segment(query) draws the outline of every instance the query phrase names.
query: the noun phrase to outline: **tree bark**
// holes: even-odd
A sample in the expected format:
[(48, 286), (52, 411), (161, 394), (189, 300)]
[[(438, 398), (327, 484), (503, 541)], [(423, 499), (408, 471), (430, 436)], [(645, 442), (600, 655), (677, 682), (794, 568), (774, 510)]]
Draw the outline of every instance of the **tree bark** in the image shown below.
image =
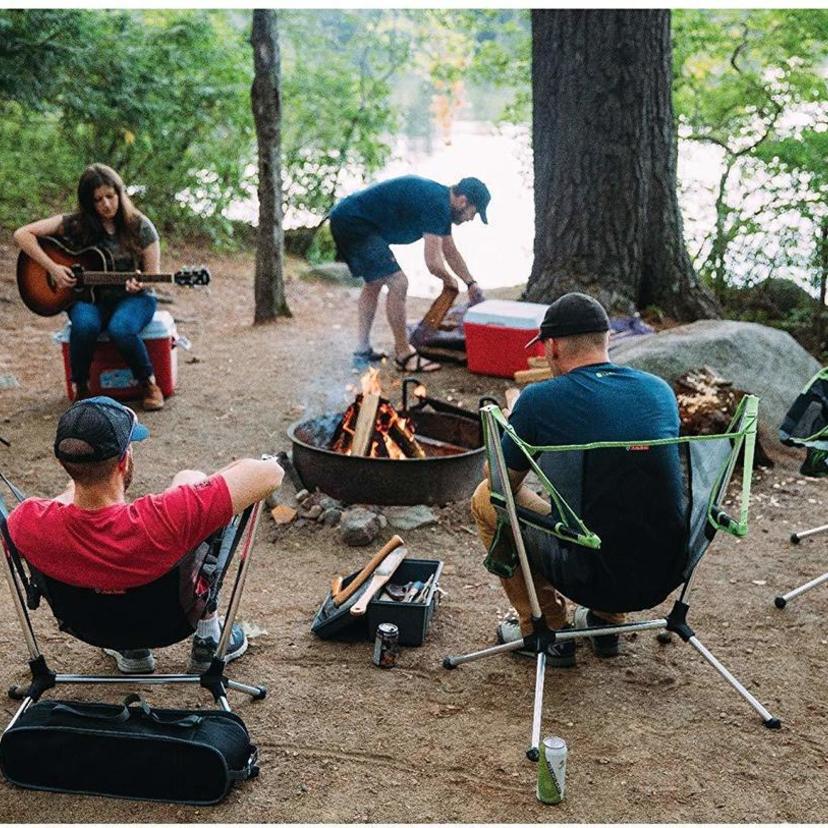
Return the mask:
[(251, 91), (251, 100), (258, 144), (258, 183), (259, 217), (256, 254), (254, 323), (270, 322), (280, 316), (291, 316), (284, 292), (284, 243), (282, 199), (281, 150), (280, 53), (278, 39), (277, 14), (274, 9), (255, 9), (253, 13), (251, 40), (254, 57), (254, 78)]
[(626, 313), (653, 305), (674, 318), (685, 321), (721, 315), (717, 301), (698, 281), (684, 243), (682, 219), (676, 193), (676, 145), (671, 94), (672, 64), (669, 10), (538, 10), (532, 10), (532, 64), (535, 213), (534, 264), (524, 297), (532, 301), (549, 302), (571, 289), (591, 293), (611, 311)]

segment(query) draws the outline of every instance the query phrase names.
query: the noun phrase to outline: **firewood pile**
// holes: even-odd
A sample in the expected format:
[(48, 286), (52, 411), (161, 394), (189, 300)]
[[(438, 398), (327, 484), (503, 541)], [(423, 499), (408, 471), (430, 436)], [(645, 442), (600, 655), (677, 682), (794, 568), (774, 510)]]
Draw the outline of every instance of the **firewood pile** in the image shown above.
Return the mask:
[[(678, 403), (680, 419), (680, 434), (685, 435), (704, 435), (721, 433), (727, 428), (741, 400), (748, 392), (733, 387), (732, 381), (725, 379), (709, 366), (689, 370), (676, 379), (674, 389)], [(757, 437), (756, 450), (756, 465), (773, 466)]]

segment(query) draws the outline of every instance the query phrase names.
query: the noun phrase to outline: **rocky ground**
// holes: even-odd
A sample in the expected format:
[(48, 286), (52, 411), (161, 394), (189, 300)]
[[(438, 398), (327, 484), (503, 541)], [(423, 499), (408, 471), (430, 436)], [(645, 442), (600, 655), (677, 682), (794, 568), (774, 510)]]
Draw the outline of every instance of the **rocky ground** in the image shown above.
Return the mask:
[[(535, 768), (524, 757), (531, 721), (534, 668), (531, 660), (503, 655), (446, 672), (442, 656), (492, 643), (496, 618), (508, 608), (498, 587), (481, 565), (482, 554), (463, 501), (436, 509), (436, 524), (404, 531), (385, 526), (371, 546), (343, 545), (337, 528), (315, 520), (281, 526), (264, 517), (241, 614), (252, 632), (250, 652), (228, 669), (234, 678), (262, 681), (270, 690), (265, 701), (234, 700), (260, 749), (262, 773), (214, 808), (194, 808), (28, 792), (0, 784), (0, 822), (738, 822), (820, 822), (828, 819), (828, 693), (827, 587), (817, 588), (777, 611), (772, 598), (828, 569), (824, 536), (791, 546), (790, 531), (825, 522), (828, 483), (798, 476), (799, 455), (769, 445), (777, 465), (755, 477), (750, 534), (744, 541), (720, 536), (699, 569), (689, 618), (701, 639), (783, 723), (781, 731), (769, 732), (742, 699), (689, 648), (679, 642), (661, 646), (650, 633), (626, 639), (622, 656), (603, 662), (579, 645), (577, 669), (547, 672), (543, 734), (564, 736), (570, 748), (566, 800), (560, 807), (543, 806), (534, 798)], [(153, 435), (136, 450), (135, 495), (162, 487), (177, 468), (216, 468), (239, 456), (290, 448), (285, 429), (302, 416), (343, 409), (353, 393), (350, 357), (356, 288), (293, 278), (287, 291), (294, 318), (263, 327), (252, 327), (252, 257), (211, 255), (199, 249), (167, 250), (164, 263), (208, 262), (214, 277), (208, 292), (167, 292), (179, 331), (191, 339), (193, 350), (179, 353), (179, 389), (162, 412), (142, 415)], [(424, 647), (403, 649), (396, 669), (384, 672), (372, 666), (368, 642), (321, 642), (309, 627), (334, 575), (354, 571), (395, 531), (401, 531), (413, 557), (442, 559), (444, 597)], [(0, 446), (0, 469), (28, 493), (48, 496), (65, 483), (50, 450), (56, 419), (66, 406), (62, 362), (50, 336), (63, 321), (33, 316), (17, 301), (12, 250), (0, 253), (0, 375), (14, 375), (18, 385), (0, 388), (0, 434), (12, 442), (11, 450)], [(47, 610), (35, 612), (35, 629), (50, 660), (57, 669), (110, 670), (108, 658), (59, 634)], [(426, 379), (429, 393), (471, 406), (485, 393), (501, 398), (508, 383), (450, 367)], [(1, 686), (24, 680), (26, 655), (9, 600), (0, 607)], [(209, 705), (204, 692), (154, 689), (145, 695), (156, 705)], [(188, 656), (185, 643), (158, 654), (161, 670), (178, 670)], [(386, 364), (381, 375), (390, 398), (398, 400), (400, 376)], [(388, 346), (391, 338), (380, 312), (375, 346)], [(118, 700), (125, 691), (94, 691), (95, 699)], [(422, 314), (428, 302), (411, 302), (411, 315)], [(8, 698), (1, 706), (8, 721), (16, 706)]]

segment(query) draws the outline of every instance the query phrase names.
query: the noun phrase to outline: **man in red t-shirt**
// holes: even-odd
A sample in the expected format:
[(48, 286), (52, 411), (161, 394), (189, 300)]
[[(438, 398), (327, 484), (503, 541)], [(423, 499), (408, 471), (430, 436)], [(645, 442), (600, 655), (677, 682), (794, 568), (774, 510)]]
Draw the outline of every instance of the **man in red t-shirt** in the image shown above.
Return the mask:
[[(9, 515), (8, 526), (11, 537), (25, 559), (45, 575), (75, 586), (115, 592), (147, 584), (170, 570), (188, 552), (249, 505), (264, 498), (283, 481), (283, 469), (273, 460), (240, 459), (210, 476), (196, 470), (178, 471), (167, 490), (128, 502), (125, 496), (133, 477), (133, 443), (150, 435), (132, 410), (107, 397), (94, 397), (75, 403), (59, 420), (54, 447), (55, 455), (71, 478), (67, 489), (55, 499), (28, 498)], [(199, 622), (193, 640), (189, 672), (202, 672), (210, 666), (222, 630), (216, 613)], [(150, 649), (121, 651), (107, 650), (123, 673), (153, 672), (156, 663)], [(225, 658), (229, 662), (247, 651), (247, 638), (239, 625), (234, 625)]]

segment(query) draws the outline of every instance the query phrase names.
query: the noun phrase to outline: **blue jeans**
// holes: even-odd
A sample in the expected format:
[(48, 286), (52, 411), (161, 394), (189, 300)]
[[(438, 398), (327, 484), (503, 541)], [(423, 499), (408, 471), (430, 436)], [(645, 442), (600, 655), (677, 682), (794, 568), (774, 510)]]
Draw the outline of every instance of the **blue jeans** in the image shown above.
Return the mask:
[(99, 300), (95, 303), (79, 301), (70, 307), (67, 313), (72, 323), (69, 344), (72, 379), (75, 383), (86, 384), (98, 336), (102, 331), (106, 332), (129, 367), (138, 382), (148, 379), (154, 372), (145, 344), (138, 334), (152, 320), (157, 304), (156, 296), (146, 293)]

